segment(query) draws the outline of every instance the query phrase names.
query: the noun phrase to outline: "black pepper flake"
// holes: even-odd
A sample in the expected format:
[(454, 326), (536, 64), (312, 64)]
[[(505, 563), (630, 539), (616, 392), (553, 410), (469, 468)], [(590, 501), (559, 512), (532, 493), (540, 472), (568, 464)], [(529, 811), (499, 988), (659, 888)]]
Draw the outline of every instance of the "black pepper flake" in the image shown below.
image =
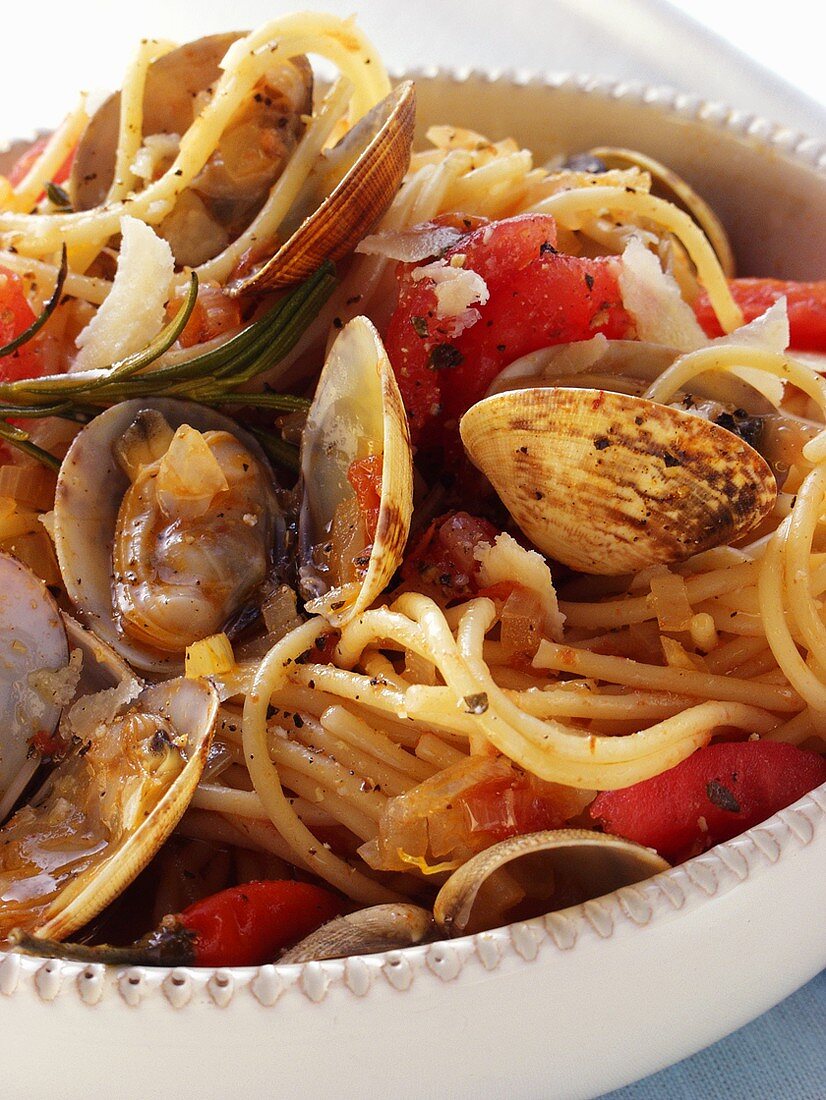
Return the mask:
[(558, 254), (558, 250), (546, 240), (539, 246), (539, 255), (542, 256), (550, 254), (554, 255)]
[(484, 714), (488, 709), (489, 706), (487, 693), (482, 692), (465, 696), (464, 701), (467, 707), (467, 713), (478, 715)]
[(428, 335), (428, 327), (426, 318), (420, 315), (411, 315), (411, 324), (416, 334), (421, 338), (426, 338)]
[(335, 611), (340, 610), (344, 605), (346, 601), (342, 600), (340, 601), (336, 601), (330, 604), (331, 610)]
[(496, 347), (499, 352), (504, 352), (506, 349), (506, 344), (502, 343), (503, 344), (497, 344)]
[(339, 317), (335, 317), (333, 320), (333, 327), (337, 329), (342, 329), (344, 324), (342, 319)]
[(601, 451), (605, 449), (611, 445), (611, 441), (606, 437), (597, 437), (594, 441), (594, 446), (597, 450)]
[(534, 493), (535, 499), (538, 501), (544, 499), (544, 493), (538, 490), (535, 490)]
[(295, 713), (292, 719), (294, 726), (299, 729), (303, 727), (304, 723), (302, 717), (297, 713)]
[(680, 459), (668, 452), (664, 452), (663, 457), (664, 464), (666, 468), (671, 468), (683, 465)]
[(436, 346), (430, 350), (428, 365), (431, 369), (436, 370), (452, 369), (460, 365), (463, 361), (464, 357), (457, 347), (451, 344), (445, 343)]
[(709, 800), (716, 806), (725, 811), (737, 814), (741, 811), (740, 805), (731, 789), (717, 779), (713, 779), (706, 784), (706, 793)]
[(593, 290), (594, 282), (594, 277), (589, 273), (585, 273), (584, 279), (589, 291)]

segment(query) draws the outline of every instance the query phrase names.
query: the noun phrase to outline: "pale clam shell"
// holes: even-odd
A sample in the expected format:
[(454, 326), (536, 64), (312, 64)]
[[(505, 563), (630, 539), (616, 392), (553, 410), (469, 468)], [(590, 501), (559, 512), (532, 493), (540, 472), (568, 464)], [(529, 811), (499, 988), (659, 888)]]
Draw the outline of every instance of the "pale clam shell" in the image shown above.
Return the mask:
[(652, 564), (674, 562), (734, 539), (756, 526), (771, 509), (776, 498), (776, 482), (765, 459), (735, 435), (698, 416), (632, 396), (600, 390), (560, 388), (531, 388), (494, 395), (474, 405), (459, 424), (463, 441), (472, 460), (485, 473), (519, 526), (538, 548), (556, 560), (583, 572), (618, 575), (635, 572)]
[[(301, 554), (307, 564), (302, 570), (303, 594), (320, 596), (306, 605), (311, 612), (322, 614), (335, 626), (341, 626), (368, 607), (386, 587), (401, 562), (410, 527), (413, 489), (412, 456), (407, 419), (395, 376), (378, 333), (368, 318), (356, 317), (342, 329), (328, 355), (304, 429), (301, 452), (302, 497), (299, 536)], [(324, 592), (325, 582), (314, 574), (309, 559), (312, 548), (327, 539), (336, 508), (355, 494), (346, 477), (352, 461), (370, 454), (382, 454), (382, 491), (376, 534), (363, 581)]]
[[(317, 188), (311, 186), (303, 198), (302, 209), (308, 208), (306, 215), (279, 248), (258, 270), (235, 283), (230, 289), (234, 295), (284, 287), (308, 278), (326, 260), (335, 261), (350, 253), (378, 222), (394, 198), (408, 169), (414, 133), (415, 115), (415, 85), (407, 80), (395, 88), (347, 133), (337, 147), (327, 155), (330, 159), (352, 163), (342, 178), (336, 182), (336, 173), (318, 173)], [(334, 189), (327, 193), (329, 176)]]
[(415, 905), (394, 903), (369, 907), (332, 920), (286, 951), (279, 959), (279, 963), (295, 963), (360, 955), (406, 947), (424, 942), (433, 937), (435, 927), (432, 915), (427, 910)]
[(601, 146), (588, 150), (591, 154), (601, 159), (608, 168), (618, 168), (637, 167), (650, 174), (654, 185), (653, 190), (689, 213), (705, 234), (714, 249), (724, 273), (730, 278), (734, 276), (736, 267), (733, 251), (726, 232), (720, 220), (705, 200), (676, 172), (653, 158), (636, 150), (618, 147)]
[[(496, 844), (473, 857), (452, 874), (442, 887), (434, 904), (434, 916), (439, 929), (453, 937), (480, 932), (507, 923), (510, 918), (506, 906), (513, 904), (520, 906), (520, 916), (535, 916), (605, 895), (621, 887), (641, 881), (669, 868), (669, 864), (653, 850), (622, 838), (587, 830), (568, 829), (548, 831), (512, 837)], [(507, 877), (494, 892), (494, 875), (503, 871)], [(487, 886), (488, 898), (482, 895)], [(521, 912), (527, 906), (530, 913)]]
[(190, 802), (205, 765), (218, 712), (218, 696), (213, 686), (206, 680), (193, 681), (182, 678), (146, 687), (131, 706), (161, 715), (170, 721), (174, 729), (187, 736), (185, 765), (150, 814), (125, 838), (64, 887), (44, 912), (36, 930), (37, 934), (46, 938), (63, 939), (84, 925), (114, 900), (148, 863), (171, 834)]
[(61, 709), (43, 698), (28, 684), (28, 675), (44, 669), (56, 670), (66, 665), (68, 658), (67, 638), (56, 603), (43, 581), (27, 567), (8, 554), (0, 552), (0, 823), (4, 820), (38, 766), (40, 757), (31, 751), (31, 738), (40, 730), (50, 733), (56, 728)]

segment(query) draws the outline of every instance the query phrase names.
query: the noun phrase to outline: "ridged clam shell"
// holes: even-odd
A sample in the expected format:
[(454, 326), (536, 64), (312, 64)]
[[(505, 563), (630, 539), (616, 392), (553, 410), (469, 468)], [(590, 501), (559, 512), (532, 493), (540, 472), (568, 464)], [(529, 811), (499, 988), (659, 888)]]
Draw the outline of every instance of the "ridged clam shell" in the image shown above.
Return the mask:
[[(313, 576), (308, 562), (312, 548), (327, 539), (337, 507), (355, 494), (346, 477), (352, 461), (370, 454), (382, 454), (382, 488), (377, 528), (367, 569), (361, 584), (327, 592), (308, 604), (309, 611), (324, 614), (333, 625), (340, 626), (368, 607), (385, 588), (400, 564), (410, 528), (413, 489), (412, 456), (407, 419), (396, 379), (378, 332), (366, 317), (356, 317), (341, 330), (326, 360), (304, 430), (301, 449), (302, 505), (298, 533), (306, 580)], [(312, 593), (312, 580), (305, 594)]]
[(318, 196), (318, 204), (265, 264), (253, 274), (237, 282), (230, 290), (235, 295), (287, 286), (307, 278), (326, 260), (337, 260), (351, 252), (359, 241), (372, 230), (395, 197), (409, 165), (415, 122), (415, 85), (409, 81), (399, 85), (351, 130), (332, 153), (352, 160), (352, 164), (331, 192)]
[(186, 764), (151, 812), (138, 827), (65, 887), (44, 912), (36, 933), (47, 938), (62, 939), (81, 927), (107, 906), (139, 874), (169, 837), (188, 805), (204, 768), (218, 712), (218, 694), (209, 682), (188, 680), (182, 678), (147, 687), (131, 706), (169, 718), (174, 729), (187, 735)]
[(621, 575), (655, 564), (679, 561), (701, 551), (733, 540), (758, 524), (772, 508), (776, 497), (776, 482), (765, 459), (735, 435), (698, 416), (632, 396), (600, 390), (557, 388), (533, 388), (503, 393), (484, 399), (465, 413), (460, 425), (463, 442), (474, 463), (484, 472), (522, 530), (540, 550), (559, 561), (586, 573)]
[(599, 158), (610, 168), (637, 167), (651, 174), (654, 185), (653, 190), (689, 213), (705, 234), (712, 246), (727, 277), (734, 277), (736, 267), (733, 251), (725, 230), (720, 220), (708, 204), (686, 181), (670, 168), (651, 157), (632, 149), (602, 146), (591, 149), (590, 153)]
[[(497, 896), (494, 891), (485, 899), (479, 896), (486, 884), (490, 890), (492, 877), (505, 868), (509, 880), (500, 904), (509, 896), (515, 904), (522, 906), (519, 887), (533, 903), (531, 915), (539, 915), (601, 896), (669, 869), (669, 864), (654, 851), (622, 838), (587, 830), (570, 829), (546, 831), (512, 837), (494, 845), (473, 857), (452, 874), (442, 887), (434, 903), (434, 917), (440, 930), (454, 937), (486, 930), (508, 921), (508, 911), (497, 911)], [(492, 925), (475, 906), (481, 899), (493, 921)]]

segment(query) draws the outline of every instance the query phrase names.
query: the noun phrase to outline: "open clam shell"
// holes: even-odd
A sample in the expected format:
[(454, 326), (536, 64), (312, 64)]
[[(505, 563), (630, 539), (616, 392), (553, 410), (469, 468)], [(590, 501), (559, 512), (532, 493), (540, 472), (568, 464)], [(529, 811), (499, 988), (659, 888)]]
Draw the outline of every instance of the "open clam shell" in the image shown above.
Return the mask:
[(590, 155), (598, 158), (609, 168), (619, 168), (638, 167), (652, 176), (652, 191), (686, 211), (702, 229), (712, 246), (727, 277), (733, 277), (735, 273), (735, 263), (733, 251), (724, 227), (715, 213), (702, 197), (677, 173), (653, 158), (636, 150), (619, 147), (599, 146), (588, 151)]
[[(118, 714), (87, 724), (88, 751), (72, 754), (56, 768), (31, 805), (20, 810), (3, 828), (0, 861), (0, 936), (17, 927), (61, 940), (88, 922), (124, 889), (151, 859), (171, 833), (189, 803), (204, 766), (218, 712), (218, 694), (209, 682), (178, 679), (146, 688)], [(14, 861), (10, 870), (11, 884), (4, 883), (5, 858)], [(63, 836), (60, 821), (71, 820), (71, 835)]]
[[(121, 506), (131, 483), (115, 456), (115, 447), (145, 409), (161, 414), (172, 431), (186, 424), (201, 432), (227, 432), (253, 458), (261, 485), (260, 522), (242, 530), (242, 534), (265, 540), (261, 553), (270, 559), (283, 535), (283, 523), (277, 510), (270, 467), (257, 442), (230, 419), (199, 404), (171, 399), (154, 398), (129, 400), (104, 411), (78, 434), (68, 451), (59, 473), (55, 503), (55, 539), (57, 554), (66, 590), (82, 621), (134, 667), (158, 673), (181, 671), (186, 639), (177, 647), (164, 635), (162, 645), (153, 645), (150, 635), (125, 633), (115, 609), (113, 584), (113, 559)], [(226, 520), (216, 516), (215, 536), (221, 545), (210, 567), (238, 572), (236, 590), (242, 592), (250, 562), (242, 553), (233, 553)], [(157, 547), (146, 550), (152, 560), (120, 563), (126, 571), (133, 570), (138, 578), (162, 566), (153, 563)], [(201, 581), (195, 579), (200, 599), (207, 597)], [(194, 550), (206, 553), (201, 542)]]
[(439, 892), (434, 905), (434, 917), (440, 929), (451, 937), (476, 933), (578, 904), (640, 881), (668, 869), (670, 865), (654, 851), (627, 840), (591, 831), (573, 830), (548, 831), (513, 837), (494, 845), (472, 858), (450, 876)]
[(339, 958), (402, 948), (425, 942), (433, 937), (435, 926), (432, 915), (426, 909), (410, 904), (387, 904), (370, 907), (334, 919), (283, 953), (279, 959), (279, 963), (302, 963), (307, 961)]
[(236, 282), (230, 289), (233, 294), (283, 287), (307, 278), (326, 260), (336, 261), (351, 252), (359, 241), (372, 230), (395, 197), (409, 166), (415, 123), (415, 88), (411, 81), (399, 85), (352, 128), (335, 147), (322, 155), (322, 163), (315, 168), (296, 205), (290, 212), (281, 228), (282, 245), (257, 270)]
[(31, 676), (44, 670), (56, 670), (66, 666), (68, 659), (67, 637), (57, 605), (43, 581), (28, 568), (10, 555), (0, 552), (0, 823), (5, 819), (39, 764), (40, 756), (32, 746), (32, 740), (39, 731), (50, 735), (57, 725), (61, 709), (33, 686)]
[[(280, 65), (275, 63), (264, 95), (257, 95), (227, 127), (217, 153), (179, 197), (177, 208), (161, 224), (158, 232), (168, 240), (179, 265), (196, 265), (216, 254), (251, 222), (305, 130), (303, 118), (312, 111), (312, 71), (305, 57), (297, 57)], [(157, 135), (173, 150), (175, 135), (183, 135), (193, 121), (195, 104), (219, 81), (223, 56), (241, 34), (236, 32), (208, 36), (171, 50), (148, 66), (143, 99), (143, 137)], [(76, 210), (92, 209), (105, 201), (114, 179), (120, 115), (121, 96), (119, 92), (109, 97), (93, 115), (78, 145), (69, 182), (69, 194)]]
[(734, 434), (705, 419), (637, 397), (600, 390), (563, 388), (533, 388), (503, 393), (484, 399), (466, 413), (459, 426), (467, 453), (490, 481), (525, 535), (546, 554), (582, 572), (615, 575), (635, 572), (653, 564), (674, 562), (736, 538), (758, 525), (774, 505), (777, 489), (773, 473), (759, 453)]
[[(341, 626), (369, 606), (386, 587), (401, 562), (410, 527), (413, 488), (412, 457), (407, 419), (395, 376), (378, 333), (369, 320), (357, 316), (340, 332), (328, 355), (304, 429), (301, 451), (302, 503), (299, 524), (302, 592), (312, 613), (324, 614), (333, 625)], [(346, 507), (356, 507), (356, 493), (347, 476), (354, 462), (377, 455), (381, 460), (381, 494), (375, 534), (368, 554), (364, 539), (352, 543), (355, 554), (350, 576), (343, 576), (330, 554), (334, 526)], [(358, 523), (357, 509), (352, 523)]]

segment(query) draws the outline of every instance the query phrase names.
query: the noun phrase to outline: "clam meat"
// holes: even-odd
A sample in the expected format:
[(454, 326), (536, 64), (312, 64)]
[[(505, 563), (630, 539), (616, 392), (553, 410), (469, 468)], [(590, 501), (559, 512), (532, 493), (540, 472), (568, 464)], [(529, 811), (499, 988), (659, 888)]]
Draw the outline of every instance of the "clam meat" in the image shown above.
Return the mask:
[(84, 622), (135, 667), (153, 671), (180, 670), (187, 645), (221, 631), (267, 575), (282, 527), (270, 468), (257, 443), (230, 420), (202, 406), (169, 399), (133, 400), (112, 407), (92, 421), (75, 439), (60, 469), (55, 505), (55, 541), (66, 590)]

